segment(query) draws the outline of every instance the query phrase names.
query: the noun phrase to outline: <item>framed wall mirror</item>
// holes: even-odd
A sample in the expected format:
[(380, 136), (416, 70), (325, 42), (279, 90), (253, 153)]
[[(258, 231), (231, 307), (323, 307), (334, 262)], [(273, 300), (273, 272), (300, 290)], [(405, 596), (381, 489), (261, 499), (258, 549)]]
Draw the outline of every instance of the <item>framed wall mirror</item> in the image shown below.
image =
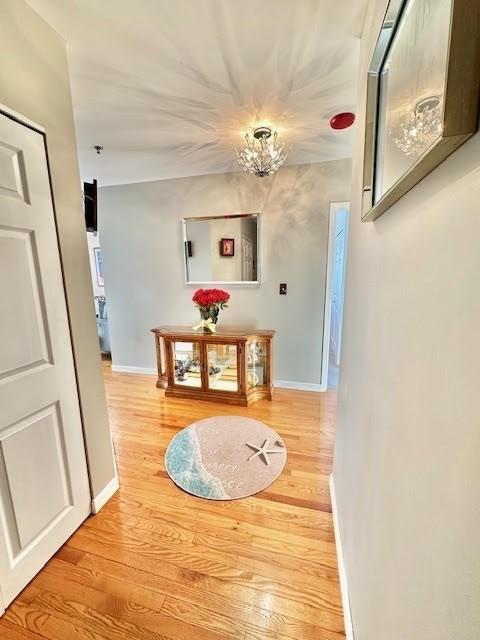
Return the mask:
[(364, 221), (374, 220), (385, 211), (477, 131), (479, 111), (480, 69), (480, 0), (390, 0), (368, 71), (362, 217)]
[(186, 284), (234, 284), (257, 285), (260, 281), (259, 273), (260, 269), (259, 251), (260, 243), (260, 230), (259, 225), (260, 217), (258, 213), (217, 216), (183, 218), (183, 237)]

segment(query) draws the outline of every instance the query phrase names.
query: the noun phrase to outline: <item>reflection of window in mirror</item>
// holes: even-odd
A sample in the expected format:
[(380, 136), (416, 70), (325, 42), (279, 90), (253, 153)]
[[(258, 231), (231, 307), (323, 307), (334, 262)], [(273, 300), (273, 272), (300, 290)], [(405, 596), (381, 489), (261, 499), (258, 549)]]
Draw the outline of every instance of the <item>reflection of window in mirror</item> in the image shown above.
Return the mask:
[(186, 283), (227, 283), (258, 282), (258, 214), (239, 214), (228, 216), (216, 216), (196, 218), (185, 218), (183, 222), (185, 247), (191, 247), (191, 251), (185, 250), (186, 272)]

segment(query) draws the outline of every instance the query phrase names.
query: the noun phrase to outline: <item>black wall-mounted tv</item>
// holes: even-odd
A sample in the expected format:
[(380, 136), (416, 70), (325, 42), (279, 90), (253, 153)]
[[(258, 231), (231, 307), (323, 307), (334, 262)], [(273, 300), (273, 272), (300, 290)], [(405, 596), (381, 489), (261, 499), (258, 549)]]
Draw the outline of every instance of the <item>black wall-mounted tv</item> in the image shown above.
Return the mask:
[(92, 183), (86, 182), (83, 183), (84, 207), (86, 226), (87, 231), (97, 232), (97, 181), (95, 178)]

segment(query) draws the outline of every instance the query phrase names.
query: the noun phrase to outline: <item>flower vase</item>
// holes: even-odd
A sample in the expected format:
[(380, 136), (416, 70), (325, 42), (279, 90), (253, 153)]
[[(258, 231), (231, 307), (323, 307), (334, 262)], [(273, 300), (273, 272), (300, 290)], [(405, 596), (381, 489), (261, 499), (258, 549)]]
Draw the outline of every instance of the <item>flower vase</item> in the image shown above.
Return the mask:
[(220, 309), (227, 308), (230, 295), (228, 292), (218, 289), (198, 289), (191, 299), (199, 310), (202, 322), (195, 326), (195, 331), (202, 326), (205, 333), (211, 333), (215, 332), (215, 326), (217, 322)]
[[(212, 305), (210, 308), (200, 308), (200, 313), (202, 320), (210, 320), (216, 325), (218, 319), (219, 311), (218, 307)], [(213, 333), (208, 327), (203, 327), (203, 331), (206, 333)]]

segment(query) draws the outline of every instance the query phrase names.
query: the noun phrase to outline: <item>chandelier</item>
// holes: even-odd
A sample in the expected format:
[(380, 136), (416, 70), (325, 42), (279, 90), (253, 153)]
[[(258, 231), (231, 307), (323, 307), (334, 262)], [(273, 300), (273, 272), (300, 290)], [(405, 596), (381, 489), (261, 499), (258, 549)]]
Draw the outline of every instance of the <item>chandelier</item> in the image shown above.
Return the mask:
[(405, 121), (399, 125), (400, 135), (394, 138), (395, 143), (400, 150), (408, 156), (417, 156), (424, 152), (438, 137), (442, 133), (441, 102), (440, 97), (436, 96), (431, 96), (421, 100), (416, 104), (412, 115)]
[(238, 160), (244, 171), (260, 177), (263, 177), (274, 174), (285, 160), (290, 149), (286, 144), (278, 142), (277, 132), (273, 131), (268, 127), (265, 126), (254, 129), (253, 135), (245, 134), (245, 145), (240, 148), (235, 148)]

